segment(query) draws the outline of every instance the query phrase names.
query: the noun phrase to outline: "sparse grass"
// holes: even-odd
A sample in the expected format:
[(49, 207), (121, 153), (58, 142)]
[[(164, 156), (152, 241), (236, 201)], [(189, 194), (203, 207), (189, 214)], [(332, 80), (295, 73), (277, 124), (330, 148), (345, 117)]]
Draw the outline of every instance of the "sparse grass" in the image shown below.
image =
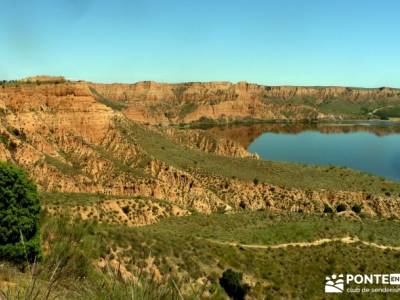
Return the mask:
[(367, 112), (373, 108), (373, 107), (366, 106), (366, 103), (352, 102), (348, 100), (345, 100), (337, 98), (332, 98), (323, 101), (318, 107), (319, 110), (324, 113), (341, 114), (347, 116), (353, 116), (353, 118), (358, 116), (365, 115), (366, 117)]
[[(128, 240), (144, 242), (145, 246), (130, 250), (137, 253), (135, 257), (140, 257), (142, 250), (145, 256), (150, 253), (156, 257), (170, 257), (179, 268), (177, 272), (187, 272), (194, 278), (209, 276), (213, 285), (209, 288), (215, 287), (218, 278), (225, 268), (233, 268), (255, 278), (259, 284), (252, 288), (251, 295), (258, 299), (262, 295), (289, 298), (308, 298), (322, 295), (322, 283), (325, 275), (337, 272), (361, 273), (366, 272), (390, 272), (393, 265), (399, 256), (396, 251), (385, 251), (365, 246), (361, 244), (348, 245), (333, 243), (314, 247), (261, 250), (240, 248), (212, 243), (206, 239), (212, 239), (224, 241), (238, 241), (245, 243), (275, 244), (297, 241), (308, 241), (328, 237), (358, 236), (364, 240), (370, 239), (378, 243), (399, 245), (400, 225), (398, 221), (366, 219), (362, 222), (336, 217), (306, 216), (299, 214), (275, 215), (263, 212), (229, 215), (216, 214), (209, 216), (200, 215), (166, 220), (154, 225), (131, 229), (122, 236)], [(111, 236), (117, 241), (117, 228), (108, 227)], [(160, 269), (164, 263), (160, 258)], [(168, 269), (168, 264), (163, 268)], [(305, 289), (299, 288), (305, 285)]]
[(367, 218), (363, 218), (362, 221), (330, 215), (306, 214), (296, 213), (276, 214), (266, 211), (249, 212), (245, 211), (240, 213), (230, 214), (217, 214), (207, 215), (197, 214), (187, 217), (177, 217), (165, 219), (156, 224), (149, 225), (135, 230), (146, 232), (147, 236), (155, 235), (154, 239), (159, 239), (163, 236), (169, 236), (175, 232), (175, 234), (193, 238), (214, 239), (222, 241), (234, 241), (246, 244), (263, 244), (267, 245), (290, 242), (311, 241), (324, 238), (351, 236), (357, 236), (361, 239), (367, 240), (369, 234), (374, 233), (376, 243), (400, 246), (400, 221)]
[(89, 88), (92, 93), (97, 101), (107, 106), (116, 111), (120, 111), (127, 107), (127, 104), (123, 102), (119, 101), (117, 101), (106, 98), (99, 93), (92, 87)]
[[(110, 254), (110, 249), (123, 249), (118, 253), (119, 258), (134, 258), (133, 263), (127, 263), (127, 268), (134, 270), (134, 266), (145, 268), (147, 257), (153, 257), (156, 265), (164, 279), (173, 279), (180, 290), (187, 290), (190, 281), (194, 290), (198, 289), (193, 282), (200, 278), (208, 278), (209, 282), (204, 293), (213, 299), (222, 299), (223, 291), (219, 286), (218, 281), (223, 271), (230, 268), (243, 273), (252, 279), (251, 297), (259, 298), (267, 295), (273, 298), (318, 298), (323, 296), (323, 284), (325, 275), (335, 273), (390, 273), (400, 257), (399, 252), (374, 248), (358, 243), (348, 245), (337, 242), (306, 248), (291, 247), (280, 249), (250, 249), (215, 243), (209, 240), (226, 241), (235, 241), (247, 244), (272, 244), (349, 236), (357, 236), (361, 239), (388, 245), (400, 245), (400, 224), (398, 220), (363, 219), (359, 221), (331, 215), (305, 215), (297, 213), (275, 214), (270, 212), (260, 211), (226, 215), (222, 214), (202, 215), (167, 219), (156, 224), (135, 228), (127, 228), (122, 225), (111, 225), (80, 221), (68, 222), (62, 218), (44, 218), (43, 231), (43, 239), (49, 241), (51, 253), (42, 264), (49, 265), (59, 257), (69, 257), (69, 263), (64, 267), (65, 277), (59, 280), (64, 283), (70, 282), (70, 287), (76, 285), (73, 291), (81, 289), (73, 280), (84, 276), (86, 284), (93, 284), (93, 289), (97, 288), (102, 281), (90, 262)], [(107, 299), (106, 289), (103, 294), (94, 294), (101, 299)], [(88, 269), (82, 274), (82, 266)]]
[(100, 157), (113, 163), (114, 166), (121, 172), (129, 174), (136, 177), (150, 177), (149, 175), (144, 173), (142, 168), (132, 168), (128, 162), (124, 162), (119, 159), (112, 154), (101, 146), (89, 145), (92, 149), (93, 149), (98, 153)]
[(110, 247), (106, 241), (96, 237), (99, 228), (96, 222), (78, 222), (70, 223), (67, 218), (49, 218), (45, 214), (42, 219), (43, 234), (42, 238), (46, 243), (46, 254), (42, 261), (30, 265), (26, 265), (18, 271), (15, 266), (5, 263), (0, 263), (0, 299), (8, 300), (33, 299), (107, 299), (178, 299), (179, 288), (172, 286), (171, 281), (157, 282), (152, 275), (143, 271), (134, 273), (137, 281), (129, 280), (123, 276), (119, 268), (115, 268), (108, 265), (101, 269), (94, 263), (105, 253), (109, 253)]
[(75, 165), (70, 165), (61, 161), (56, 158), (49, 155), (45, 154), (45, 162), (53, 166), (57, 169), (63, 174), (67, 175), (68, 176), (74, 176), (81, 173), (79, 166)]
[(109, 195), (97, 193), (98, 194), (90, 193), (75, 193), (47, 192), (40, 192), (39, 197), (42, 205), (50, 205), (71, 206), (82, 205), (82, 206), (94, 204), (98, 202), (106, 200), (121, 199), (128, 199), (137, 202), (142, 203), (148, 201), (154, 202), (167, 205), (171, 203), (165, 200), (148, 197), (138, 196), (114, 195)]
[(0, 134), (0, 142), (4, 144), (8, 149), (12, 150), (12, 151), (16, 149), (17, 145), (13, 142), (10, 140), (9, 136), (8, 136), (4, 134)]
[(382, 119), (396, 118), (400, 117), (400, 106), (389, 106), (391, 107), (382, 108), (375, 112), (375, 115), (379, 116)]
[(188, 114), (196, 110), (197, 106), (195, 103), (191, 102), (185, 102), (181, 107), (179, 113), (179, 117), (182, 118), (183, 118)]

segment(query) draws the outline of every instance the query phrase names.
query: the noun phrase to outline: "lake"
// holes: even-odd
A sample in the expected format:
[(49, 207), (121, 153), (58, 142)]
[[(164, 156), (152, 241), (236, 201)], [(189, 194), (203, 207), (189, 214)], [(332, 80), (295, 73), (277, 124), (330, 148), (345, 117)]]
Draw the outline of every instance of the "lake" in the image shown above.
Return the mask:
[(400, 126), (389, 126), (351, 125), (347, 124), (343, 125), (283, 125), (275, 124), (251, 130), (257, 133), (247, 138), (248, 150), (253, 153), (258, 153), (262, 159), (312, 164), (326, 165), (330, 164), (349, 167), (355, 169), (364, 171), (395, 180), (400, 180)]

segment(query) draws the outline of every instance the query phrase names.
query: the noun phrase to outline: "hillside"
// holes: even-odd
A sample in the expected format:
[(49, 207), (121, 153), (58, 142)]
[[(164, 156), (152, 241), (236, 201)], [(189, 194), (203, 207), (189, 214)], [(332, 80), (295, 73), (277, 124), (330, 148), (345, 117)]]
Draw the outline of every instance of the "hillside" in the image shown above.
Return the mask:
[(365, 119), (373, 117), (373, 112), (379, 113), (385, 107), (392, 108), (384, 117), (391, 117), (390, 112), (399, 107), (400, 103), (400, 90), (388, 88), (368, 89), (341, 87), (272, 87), (240, 82), (235, 84), (226, 82), (167, 84), (152, 82), (140, 82), (133, 84), (91, 84), (93, 91), (102, 99), (119, 103), (121, 109), (128, 118), (143, 123), (153, 124), (208, 123), (219, 123), (255, 120), (265, 120), (296, 121), (358, 119)]
[[(340, 247), (346, 253), (356, 256), (364, 255), (368, 271), (372, 268), (370, 257), (379, 255), (388, 266), (397, 256), (397, 250), (389, 248), (388, 255), (384, 256), (381, 248), (358, 242), (342, 245), (334, 239), (351, 235), (377, 244), (397, 246), (398, 220), (400, 216), (400, 184), (375, 176), (341, 167), (305, 165), (265, 161), (245, 150), (249, 140), (266, 125), (258, 125), (235, 142), (228, 135), (222, 136), (218, 130), (183, 129), (179, 126), (158, 126), (169, 125), (268, 120), (290, 121), (373, 118), (373, 110), (382, 107), (400, 105), (400, 91), (393, 89), (369, 89), (268, 87), (243, 83), (206, 83), (164, 84), (145, 82), (129, 85), (62, 81), (40, 76), (44, 79), (21, 82), (4, 82), (0, 88), (0, 159), (10, 161), (24, 168), (39, 186), (42, 204), (45, 209), (43, 245), (50, 257), (60, 251), (58, 239), (65, 235), (73, 238), (79, 232), (80, 240), (71, 243), (86, 261), (88, 270), (98, 270), (122, 265), (129, 277), (143, 269), (157, 277), (160, 283), (174, 277), (185, 295), (191, 294), (190, 285), (200, 290), (203, 285), (209, 290), (205, 295), (223, 298), (223, 292), (217, 285), (219, 273), (229, 267), (242, 271), (253, 285), (253, 297), (269, 292), (278, 297), (301, 297), (316, 296), (310, 289), (300, 295), (277, 288), (282, 272), (290, 266), (290, 260), (301, 256), (326, 258)], [(314, 247), (276, 249), (266, 254), (262, 249), (237, 245), (264, 245), (317, 240), (330, 237), (334, 242)], [(271, 271), (260, 267), (262, 261), (273, 264)], [(293, 264), (294, 280), (302, 266)], [(291, 230), (298, 227), (307, 229), (295, 236)], [(335, 258), (344, 265), (350, 258)], [(331, 232), (329, 228), (340, 224), (344, 226)], [(90, 249), (99, 244), (99, 251)], [(319, 269), (317, 273), (322, 275), (326, 270)], [(306, 262), (311, 266), (314, 258)]]

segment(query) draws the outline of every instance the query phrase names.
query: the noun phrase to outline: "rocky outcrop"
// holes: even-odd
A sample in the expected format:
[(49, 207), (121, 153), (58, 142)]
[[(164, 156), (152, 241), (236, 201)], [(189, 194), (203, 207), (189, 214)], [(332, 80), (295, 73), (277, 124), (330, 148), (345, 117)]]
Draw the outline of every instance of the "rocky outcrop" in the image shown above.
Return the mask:
[(3, 109), (4, 116), (2, 118), (3, 123), (11, 129), (27, 137), (35, 134), (35, 138), (41, 138), (36, 134), (40, 132), (42, 137), (49, 134), (50, 137), (61, 136), (65, 133), (72, 133), (78, 136), (85, 136), (93, 142), (97, 142), (103, 138), (109, 126), (113, 113), (111, 109), (99, 103), (95, 100), (86, 84), (70, 83), (65, 84), (45, 84), (41, 85), (27, 84), (21, 84), (0, 89), (0, 105)]

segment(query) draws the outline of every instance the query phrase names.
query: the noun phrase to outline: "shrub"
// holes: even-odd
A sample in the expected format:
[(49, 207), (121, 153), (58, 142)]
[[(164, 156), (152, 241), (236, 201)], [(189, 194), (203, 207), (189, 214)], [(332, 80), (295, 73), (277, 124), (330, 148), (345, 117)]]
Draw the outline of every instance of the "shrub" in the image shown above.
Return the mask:
[(126, 214), (128, 214), (130, 210), (129, 206), (125, 206), (123, 207), (122, 208), (123, 212)]
[(246, 209), (246, 204), (242, 199), (239, 204), (239, 207), (243, 209)]
[(246, 294), (249, 292), (250, 288), (251, 287), (247, 284), (242, 282), (242, 273), (236, 272), (230, 269), (227, 269), (227, 270), (223, 272), (222, 276), (219, 280), (219, 282), (221, 286), (232, 299), (237, 300), (241, 300), (245, 299)]
[(327, 204), (324, 204), (324, 211), (322, 212), (327, 213), (333, 213), (333, 211), (331, 207)]
[(19, 263), (27, 260), (31, 262), (40, 255), (39, 222), (40, 205), (38, 198), (36, 186), (31, 182), (23, 171), (12, 165), (4, 162), (0, 162), (0, 259), (4, 259)]
[(254, 178), (253, 181), (254, 185), (257, 185), (259, 182), (258, 178)]
[(356, 204), (352, 206), (351, 210), (356, 213), (359, 214), (361, 212), (362, 208), (363, 207), (359, 204)]
[(336, 211), (339, 212), (346, 211), (346, 209), (347, 209), (345, 204), (341, 203), (336, 206)]

